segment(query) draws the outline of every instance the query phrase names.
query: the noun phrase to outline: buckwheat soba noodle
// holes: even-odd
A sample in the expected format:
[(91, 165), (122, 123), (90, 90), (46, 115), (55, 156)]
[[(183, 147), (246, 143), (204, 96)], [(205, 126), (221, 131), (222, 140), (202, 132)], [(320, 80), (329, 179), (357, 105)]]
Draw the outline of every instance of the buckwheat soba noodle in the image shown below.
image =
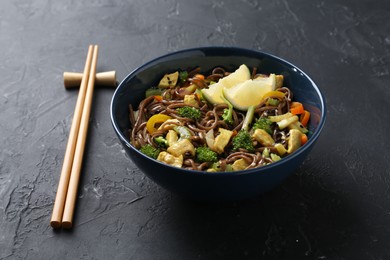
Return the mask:
[[(207, 74), (202, 72), (200, 67), (190, 70), (174, 71), (169, 74), (164, 75), (160, 82), (146, 91), (145, 99), (141, 101), (137, 109), (129, 105), (130, 135), (130, 141), (133, 146), (148, 156), (167, 164), (192, 170), (215, 172), (221, 172), (243, 170), (263, 166), (277, 161), (294, 152), (307, 141), (307, 125), (310, 115), (301, 102), (293, 100), (293, 94), (291, 90), (283, 85), (283, 76), (272, 74), (267, 75), (258, 73), (257, 68), (250, 69), (243, 65), (247, 71), (249, 78), (242, 80), (256, 84), (263, 79), (273, 83), (257, 86), (265, 92), (256, 102), (242, 107), (243, 99), (252, 99), (248, 96), (228, 96), (230, 89), (226, 87), (238, 77), (234, 71), (227, 71), (222, 67), (217, 67)], [(217, 83), (224, 84), (225, 88), (222, 92), (217, 92)], [(233, 87), (240, 84), (236, 82)], [(274, 81), (270, 80), (272, 75)]]

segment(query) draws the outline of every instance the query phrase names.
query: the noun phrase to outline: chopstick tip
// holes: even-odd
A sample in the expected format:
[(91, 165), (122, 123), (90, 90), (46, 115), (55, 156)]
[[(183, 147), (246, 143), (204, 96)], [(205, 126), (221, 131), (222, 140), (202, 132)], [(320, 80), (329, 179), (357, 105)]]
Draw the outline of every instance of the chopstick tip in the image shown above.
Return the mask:
[(51, 221), (50, 224), (54, 229), (58, 229), (61, 228), (61, 222), (59, 221)]
[(67, 229), (71, 229), (72, 227), (73, 226), (71, 221), (63, 221), (62, 224), (62, 228)]

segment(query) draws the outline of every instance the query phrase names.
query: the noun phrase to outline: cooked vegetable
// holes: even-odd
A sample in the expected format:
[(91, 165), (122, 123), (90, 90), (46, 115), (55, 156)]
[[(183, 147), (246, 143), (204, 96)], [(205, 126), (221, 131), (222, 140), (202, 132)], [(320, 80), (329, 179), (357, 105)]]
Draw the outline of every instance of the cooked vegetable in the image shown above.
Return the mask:
[(274, 146), (278, 152), (279, 155), (283, 156), (287, 151), (285, 147), (280, 143), (276, 143)]
[(173, 118), (169, 116), (164, 114), (156, 114), (154, 115), (148, 119), (146, 126), (147, 129), (150, 134), (154, 133), (157, 130), (156, 125), (161, 124), (168, 120), (169, 119)]
[(154, 88), (150, 88), (145, 91), (145, 97), (154, 96), (161, 96), (164, 91), (163, 89), (159, 88), (158, 88), (152, 87)]
[(230, 125), (234, 124), (233, 123), (233, 106), (228, 100), (223, 97), (222, 98), (226, 103), (228, 106), (228, 108), (225, 108), (223, 111), (222, 117), (225, 122), (226, 123)]
[(205, 140), (207, 145), (210, 149), (214, 149), (215, 138), (214, 135), (214, 129), (210, 129), (205, 135)]
[(285, 97), (285, 93), (282, 92), (277, 90), (273, 90), (275, 91), (270, 91), (263, 95), (263, 100), (270, 97), (277, 98), (283, 98)]
[(179, 116), (180, 115), (182, 117), (188, 118), (193, 120), (196, 121), (200, 119), (201, 115), (202, 115), (200, 110), (194, 107), (189, 106), (185, 106), (177, 109), (176, 110)]
[(262, 129), (256, 129), (253, 135), (252, 136), (255, 140), (259, 142), (262, 146), (266, 147), (273, 146), (273, 145), (275, 142), (271, 135), (269, 133)]
[(185, 83), (187, 80), (188, 76), (188, 72), (186, 71), (181, 71), (179, 74), (179, 78), (181, 83)]
[(279, 115), (273, 116), (269, 116), (269, 119), (273, 122), (279, 122), (285, 119), (289, 118), (293, 116), (294, 115), (289, 112), (287, 112), (287, 113)]
[(295, 129), (293, 129), (289, 130), (288, 146), (287, 153), (291, 154), (292, 153), (298, 149), (301, 145), (301, 135), (302, 135), (300, 131)]
[(279, 104), (279, 100), (277, 99), (272, 98), (268, 98), (267, 102), (266, 103), (267, 105), (272, 106), (277, 106)]
[(218, 161), (218, 157), (217, 153), (213, 151), (210, 148), (203, 146), (196, 148), (196, 160), (199, 162), (216, 162)]
[(158, 128), (157, 130), (160, 131), (168, 131), (175, 128), (178, 125), (180, 125), (180, 121), (177, 119), (168, 119), (162, 123)]
[(284, 76), (282, 75), (277, 75), (275, 76), (276, 84), (276, 88), (280, 88), (283, 87)]
[(308, 140), (308, 138), (306, 134), (302, 134), (301, 137), (301, 145), (304, 145)]
[(304, 111), (300, 116), (300, 121), (304, 127), (306, 127), (310, 118), (310, 112), (306, 110), (304, 110)]
[(220, 154), (223, 153), (226, 146), (228, 144), (233, 133), (232, 131), (223, 128), (219, 128), (219, 134), (215, 139), (214, 144), (214, 148), (213, 150)]
[(187, 139), (191, 137), (191, 133), (187, 127), (183, 126), (175, 126), (173, 129), (180, 135), (180, 139)]
[(244, 159), (242, 158), (237, 160), (233, 163), (232, 167), (234, 171), (243, 170), (245, 170), (249, 165), (249, 163)]
[(254, 117), (254, 112), (255, 108), (254, 106), (250, 106), (247, 111), (246, 115), (244, 119), (243, 124), (241, 129), (247, 131), (249, 130), (249, 126), (252, 122)]
[(292, 103), (290, 107), (290, 111), (293, 115), (302, 114), (304, 112), (304, 108), (302, 104), (303, 103), (297, 102), (292, 102)]
[(262, 157), (267, 158), (271, 157), (270, 156), (270, 150), (267, 148), (265, 148), (262, 153)]
[(178, 134), (177, 132), (173, 130), (169, 130), (167, 134), (166, 135), (166, 139), (169, 147), (170, 146), (174, 144), (174, 143), (178, 141), (179, 137), (178, 138)]
[(219, 160), (218, 162), (214, 162), (211, 166), (211, 167), (207, 169), (207, 172), (222, 172), (220, 171), (228, 172), (232, 172), (233, 170), (232, 164), (227, 164), (223, 166), (225, 168), (222, 168), (222, 166)]
[(183, 164), (183, 155), (175, 156), (167, 152), (163, 151), (161, 152), (160, 152), (157, 158), (157, 160), (173, 166), (181, 168)]
[(248, 150), (249, 152), (253, 152), (254, 150), (253, 142), (249, 132), (242, 129), (237, 134), (237, 135), (232, 138), (233, 150), (237, 150), (241, 148)]
[(177, 157), (178, 156), (182, 155), (184, 156), (188, 154), (189, 155), (194, 156), (195, 154), (195, 148), (191, 142), (190, 143), (189, 139), (181, 139), (183, 140), (179, 140), (167, 148), (167, 151), (171, 154)]
[(279, 155), (272, 153), (271, 152), (270, 157), (274, 163), (275, 162), (281, 160), (281, 157)]
[(252, 129), (254, 130), (258, 129), (262, 129), (268, 133), (268, 134), (272, 134), (273, 130), (272, 131), (272, 126), (273, 122), (268, 118), (263, 117), (256, 120), (256, 121), (253, 125)]
[(306, 134), (308, 131), (308, 129), (303, 126), (302, 123), (297, 120), (297, 121), (294, 122), (288, 125), (289, 130), (290, 129), (294, 129), (298, 130), (304, 134)]
[(204, 75), (200, 74), (196, 74), (194, 77), (200, 80), (204, 80), (205, 79)]
[(164, 98), (160, 95), (154, 95), (154, 99), (159, 102), (161, 102), (163, 99)]
[(183, 103), (191, 106), (198, 107), (199, 107), (198, 101), (196, 100), (196, 96), (193, 94), (189, 95), (185, 95), (184, 98)]
[(176, 72), (169, 74), (165, 74), (163, 78), (160, 81), (158, 85), (158, 87), (163, 88), (168, 88), (175, 87), (177, 83), (179, 77), (179, 73), (177, 70)]
[(178, 92), (182, 95), (189, 95), (194, 93), (198, 88), (199, 87), (195, 84), (191, 84), (191, 85), (183, 87), (178, 89)]
[(145, 144), (147, 145), (142, 146), (140, 149), (141, 152), (146, 155), (154, 159), (156, 159), (158, 156), (160, 152), (160, 150), (154, 147), (150, 144)]
[(167, 138), (166, 140), (163, 136), (159, 136), (155, 138), (154, 139), (155, 142), (159, 147), (164, 148), (169, 146), (168, 143)]
[(289, 117), (278, 122), (277, 123), (278, 127), (280, 128), (278, 129), (283, 129), (290, 125), (291, 124), (298, 121), (298, 117), (295, 115), (290, 117)]

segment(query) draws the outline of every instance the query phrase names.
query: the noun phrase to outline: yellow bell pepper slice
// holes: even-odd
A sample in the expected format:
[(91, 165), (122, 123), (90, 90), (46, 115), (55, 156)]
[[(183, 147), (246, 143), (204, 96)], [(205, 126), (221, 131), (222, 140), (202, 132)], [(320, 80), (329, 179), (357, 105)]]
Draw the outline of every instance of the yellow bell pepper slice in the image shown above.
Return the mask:
[(157, 129), (156, 125), (159, 125), (163, 123), (169, 119), (173, 118), (169, 116), (164, 114), (156, 114), (154, 115), (148, 119), (146, 126), (147, 130), (150, 134), (154, 133)]
[(263, 100), (269, 97), (283, 98), (285, 95), (286, 94), (280, 91), (274, 90), (275, 91), (270, 91), (264, 94), (262, 98)]

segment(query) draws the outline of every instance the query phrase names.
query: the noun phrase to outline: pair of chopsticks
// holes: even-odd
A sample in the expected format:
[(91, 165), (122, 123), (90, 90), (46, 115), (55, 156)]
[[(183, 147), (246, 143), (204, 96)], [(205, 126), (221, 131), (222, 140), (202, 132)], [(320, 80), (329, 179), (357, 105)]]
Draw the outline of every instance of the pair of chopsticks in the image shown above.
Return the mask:
[(71, 228), (73, 225), (73, 218), (81, 169), (84, 150), (86, 141), (94, 87), (97, 63), (98, 49), (97, 45), (90, 45), (88, 51), (87, 57), (84, 70), (71, 127), (60, 178), (50, 224), (54, 228)]

